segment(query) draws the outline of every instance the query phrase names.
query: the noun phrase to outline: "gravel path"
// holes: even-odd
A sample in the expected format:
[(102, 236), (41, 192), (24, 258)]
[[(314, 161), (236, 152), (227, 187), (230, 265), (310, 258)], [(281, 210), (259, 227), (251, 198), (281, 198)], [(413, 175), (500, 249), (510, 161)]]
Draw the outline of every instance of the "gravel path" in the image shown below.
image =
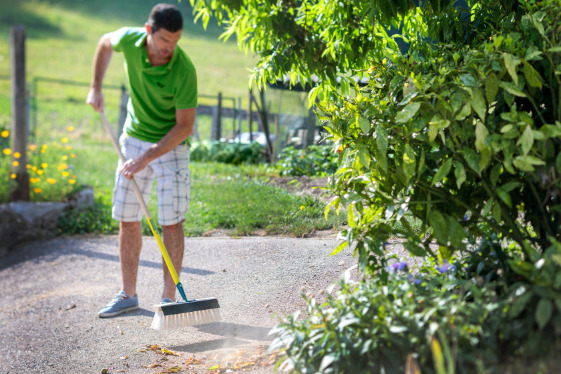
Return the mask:
[(155, 240), (145, 236), (139, 275), (138, 293), (140, 310), (109, 319), (99, 319), (96, 314), (121, 287), (116, 236), (99, 237), (63, 237), (22, 245), (0, 260), (0, 373), (166, 373), (175, 370), (184, 373), (206, 373), (219, 364), (222, 372), (274, 373), (274, 355), (266, 352), (272, 338), (268, 334), (281, 318), (305, 307), (301, 292), (317, 294), (340, 276), (343, 271), (356, 263), (349, 249), (333, 257), (328, 256), (338, 243), (334, 236), (304, 239), (265, 237), (230, 238), (226, 237), (186, 238), (186, 252), (181, 279), (189, 298), (217, 297), (220, 303), (223, 321), (215, 323), (169, 331), (155, 331), (150, 328), (154, 304), (158, 302), (161, 289), (161, 259)]

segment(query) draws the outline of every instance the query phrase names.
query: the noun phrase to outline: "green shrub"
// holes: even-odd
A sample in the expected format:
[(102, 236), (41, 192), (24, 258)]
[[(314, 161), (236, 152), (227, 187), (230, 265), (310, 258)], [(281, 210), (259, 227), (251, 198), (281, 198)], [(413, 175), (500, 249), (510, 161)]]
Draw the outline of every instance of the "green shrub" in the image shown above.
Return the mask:
[(332, 146), (324, 145), (313, 145), (306, 149), (298, 149), (291, 146), (282, 149), (275, 164), (275, 168), (279, 170), (281, 176), (323, 176), (332, 174), (337, 170), (338, 154), (333, 152)]
[(498, 301), (492, 285), (480, 287), (474, 281), (454, 279), (450, 269), (441, 269), (442, 273), (431, 277), (414, 276), (398, 269), (405, 266), (397, 262), (389, 277), (378, 277), (359, 282), (354, 282), (343, 279), (336, 284), (341, 288), (334, 297), (328, 292), (326, 303), (320, 304), (314, 299), (307, 299), (307, 316), (303, 319), (298, 318), (298, 314), (289, 317), (273, 330), (276, 337), (270, 349), (285, 349), (284, 363), (294, 372), (309, 373), (404, 373), (407, 360), (415, 360), (423, 373), (432, 373), (441, 356), (447, 366), (454, 368), (449, 372), (466, 373), (475, 372), (482, 364), (497, 361), (497, 342), (494, 329), (506, 301)]
[(94, 206), (83, 211), (77, 210), (70, 210), (59, 218), (57, 229), (59, 234), (63, 235), (86, 234), (92, 233), (101, 234), (116, 234), (118, 231), (118, 222), (112, 219), (111, 212), (111, 193), (107, 190), (106, 193), (96, 197)]
[(261, 146), (259, 143), (255, 142), (249, 144), (235, 143), (227, 143), (216, 141), (202, 141), (204, 142), (194, 143), (191, 147), (190, 155), (192, 161), (207, 162), (218, 162), (236, 165), (249, 163), (250, 164), (256, 164), (263, 161), (263, 151)]

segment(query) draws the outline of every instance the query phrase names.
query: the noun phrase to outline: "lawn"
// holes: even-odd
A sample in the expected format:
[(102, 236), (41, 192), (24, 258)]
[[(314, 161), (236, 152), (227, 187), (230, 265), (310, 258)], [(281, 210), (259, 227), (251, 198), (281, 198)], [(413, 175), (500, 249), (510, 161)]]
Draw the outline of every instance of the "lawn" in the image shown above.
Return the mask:
[[(49, 153), (61, 146), (64, 138), (64, 150), (75, 155), (68, 163), (77, 180), (76, 185), (93, 185), (98, 206), (96, 210), (65, 222), (66, 232), (115, 232), (115, 224), (108, 218), (116, 156), (104, 131), (99, 116), (84, 103), (91, 74), (92, 56), (101, 35), (123, 26), (142, 26), (156, 1), (145, 0), (125, 1), (98, 0), (94, 1), (60, 0), (0, 0), (0, 131), (10, 129), (11, 118), (10, 87), (10, 60), (9, 45), (11, 24), (23, 24), (26, 29), (26, 66), (30, 105), (30, 143), (36, 145), (38, 150), (44, 145), (50, 145)], [(186, 225), (187, 235), (199, 235), (213, 229), (227, 229), (237, 236), (261, 232), (302, 236), (317, 230), (339, 225), (343, 218), (331, 218), (327, 223), (323, 217), (323, 207), (319, 201), (296, 196), (264, 182), (269, 176), (261, 169), (262, 178), (255, 178), (255, 172), (246, 167), (238, 168), (192, 163), (192, 199)], [(241, 52), (233, 38), (226, 43), (218, 39), (223, 30), (211, 23), (205, 32), (200, 22), (195, 25), (188, 0), (177, 3), (185, 17), (184, 33), (179, 45), (186, 50), (197, 68), (200, 96), (214, 96), (221, 92), (225, 98), (240, 98), (243, 107), (247, 107), (249, 71), (256, 59)], [(116, 126), (120, 110), (121, 86), (126, 86), (122, 55), (114, 53), (105, 78), (106, 111), (110, 121)], [(203, 118), (197, 122), (201, 134), (209, 133), (210, 120)], [(275, 105), (279, 108), (295, 110), (290, 97)], [(35, 162), (39, 165), (45, 162), (46, 156), (38, 153)], [(155, 216), (156, 208), (154, 195), (149, 206)], [(50, 154), (49, 164), (57, 164), (56, 155)], [(35, 169), (29, 173), (31, 177), (40, 178)], [(2, 148), (8, 147), (7, 139), (0, 140)], [(59, 184), (68, 180), (59, 179)]]

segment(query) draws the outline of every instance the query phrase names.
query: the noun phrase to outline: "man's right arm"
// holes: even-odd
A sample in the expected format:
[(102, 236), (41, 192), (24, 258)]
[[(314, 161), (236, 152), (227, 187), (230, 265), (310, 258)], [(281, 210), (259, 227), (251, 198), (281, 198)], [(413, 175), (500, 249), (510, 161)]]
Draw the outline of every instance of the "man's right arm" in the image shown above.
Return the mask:
[(104, 111), (104, 100), (102, 92), (102, 84), (104, 76), (112, 55), (113, 49), (110, 38), (110, 34), (104, 34), (101, 38), (98, 44), (93, 58), (92, 75), (90, 89), (85, 103), (91, 105), (95, 111)]

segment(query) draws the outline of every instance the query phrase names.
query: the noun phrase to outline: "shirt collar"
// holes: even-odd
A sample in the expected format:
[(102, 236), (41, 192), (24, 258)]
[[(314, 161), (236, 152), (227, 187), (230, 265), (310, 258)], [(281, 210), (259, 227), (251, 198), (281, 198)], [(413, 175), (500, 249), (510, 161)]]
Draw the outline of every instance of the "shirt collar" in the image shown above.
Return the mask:
[[(173, 63), (177, 56), (179, 46), (176, 46), (176, 47), (173, 52), (172, 57), (168, 63), (164, 65), (154, 67), (158, 68), (166, 70), (170, 70)], [(145, 47), (145, 43), (147, 36), (147, 32), (148, 31), (144, 30), (143, 34), (135, 44), (135, 46), (139, 48), (143, 48), (143, 53), (145, 53), (147, 58), (147, 52)]]

